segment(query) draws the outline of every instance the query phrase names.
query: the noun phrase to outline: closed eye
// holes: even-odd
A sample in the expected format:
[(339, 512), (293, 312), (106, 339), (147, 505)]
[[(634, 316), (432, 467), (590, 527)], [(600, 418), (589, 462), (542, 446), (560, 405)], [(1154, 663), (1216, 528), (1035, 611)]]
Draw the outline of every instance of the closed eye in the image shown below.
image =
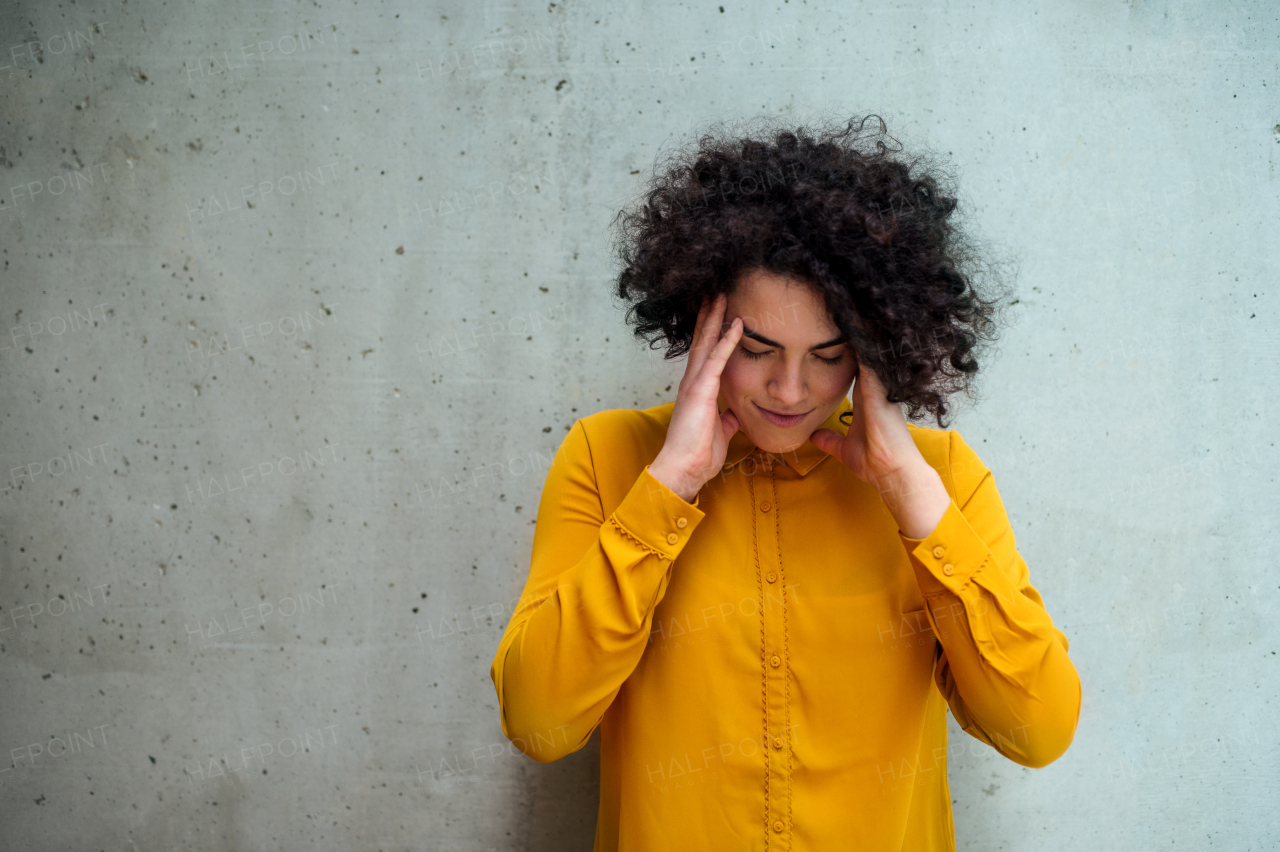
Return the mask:
[[(754, 360), (760, 359), (774, 350), (767, 350), (763, 352), (754, 352), (744, 347), (740, 347), (740, 351), (748, 358)], [(844, 352), (833, 358), (828, 358), (820, 356), (815, 353), (814, 357), (823, 362), (832, 365), (840, 363), (844, 360)]]

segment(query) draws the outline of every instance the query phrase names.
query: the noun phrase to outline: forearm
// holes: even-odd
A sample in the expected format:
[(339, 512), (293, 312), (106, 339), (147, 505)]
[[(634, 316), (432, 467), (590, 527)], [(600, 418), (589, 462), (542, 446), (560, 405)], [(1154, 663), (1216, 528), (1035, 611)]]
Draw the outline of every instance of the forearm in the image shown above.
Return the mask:
[[(935, 674), (960, 726), (1024, 766), (1042, 766), (1059, 756), (1071, 742), (1078, 718), (1081, 694), (1079, 677), (1067, 654), (1067, 638), (1056, 629), (1036, 590), (1027, 581), (1027, 567), (1017, 549), (990, 479), (972, 506), (972, 523), (951, 499), (934, 529), (922, 539), (903, 538), (934, 632), (944, 651)], [(995, 529), (986, 541), (978, 531)]]
[(964, 601), (953, 595), (933, 595), (925, 601), (935, 633), (945, 652), (945, 663), (937, 674), (938, 685), (962, 729), (996, 748), (1007, 757), (1023, 766), (1042, 767), (1062, 755), (1074, 737), (1081, 700), (1081, 684), (1076, 670), (1068, 655), (1066, 641), (1044, 610), (1028, 598), (1018, 604), (1006, 598), (1003, 608), (990, 592)]
[[(502, 639), (491, 672), (501, 706), (504, 732), (513, 740), (524, 739), (531, 757), (544, 763), (580, 748), (640, 659), (647, 645), (653, 610), (665, 592), (675, 560), (704, 515), (695, 505), (688, 504), (648, 473), (643, 471), (634, 486), (609, 517), (594, 522), (589, 543), (586, 524), (556, 520), (557, 495), (550, 492), (540, 513), (531, 576), (545, 578), (529, 585)], [(555, 747), (534, 750), (528, 738), (557, 731)]]
[(529, 756), (543, 763), (577, 750), (584, 743), (641, 657), (648, 640), (648, 614), (636, 612), (624, 601), (616, 584), (602, 574), (598, 560), (590, 559), (568, 571), (553, 594), (527, 612), (504, 639), (499, 652), (504, 662), (500, 669), (503, 720), (506, 733)]

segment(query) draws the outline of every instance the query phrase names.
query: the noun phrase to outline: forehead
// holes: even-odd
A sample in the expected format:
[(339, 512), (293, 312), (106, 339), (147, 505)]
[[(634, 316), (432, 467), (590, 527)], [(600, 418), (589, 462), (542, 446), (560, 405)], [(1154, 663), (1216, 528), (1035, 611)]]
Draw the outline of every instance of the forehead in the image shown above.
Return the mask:
[(810, 344), (830, 339), (838, 334), (838, 329), (828, 313), (821, 295), (802, 280), (761, 270), (754, 270), (739, 277), (734, 290), (727, 299), (725, 322), (730, 322), (736, 317), (741, 317), (747, 330), (758, 332), (778, 341)]

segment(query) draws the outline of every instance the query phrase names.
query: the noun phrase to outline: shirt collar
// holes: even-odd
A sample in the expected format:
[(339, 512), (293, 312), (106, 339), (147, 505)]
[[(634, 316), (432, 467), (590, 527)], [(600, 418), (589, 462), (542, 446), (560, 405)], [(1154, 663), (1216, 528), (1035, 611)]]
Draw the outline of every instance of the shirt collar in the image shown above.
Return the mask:
[[(760, 455), (772, 455), (774, 459), (787, 465), (803, 476), (829, 456), (806, 439), (799, 447), (783, 452), (767, 453), (758, 449), (752, 440), (740, 429), (730, 440), (725, 461), (726, 469), (735, 465), (754, 452)], [(844, 397), (840, 406), (817, 428), (825, 428), (834, 431), (843, 437), (848, 433), (848, 425), (839, 419), (841, 415), (852, 410), (850, 397)]]

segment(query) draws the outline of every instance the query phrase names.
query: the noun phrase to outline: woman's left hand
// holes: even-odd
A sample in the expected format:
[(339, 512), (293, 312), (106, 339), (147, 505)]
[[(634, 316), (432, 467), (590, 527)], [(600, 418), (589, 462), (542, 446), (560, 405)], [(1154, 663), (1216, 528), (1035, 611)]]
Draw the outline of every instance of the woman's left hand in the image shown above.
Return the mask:
[(852, 417), (846, 437), (830, 429), (818, 429), (809, 439), (814, 446), (839, 459), (857, 477), (873, 485), (901, 473), (913, 466), (928, 466), (909, 432), (905, 418), (899, 405), (888, 401), (884, 386), (872, 370), (859, 363), (851, 395)]
[(819, 429), (810, 436), (810, 442), (819, 449), (839, 459), (855, 476), (875, 486), (888, 509), (898, 523), (900, 531), (909, 538), (922, 539), (932, 532), (950, 504), (951, 499), (937, 471), (929, 465), (915, 444), (899, 404), (889, 402), (884, 386), (872, 370), (860, 364), (851, 395), (852, 417), (846, 437), (830, 429)]

